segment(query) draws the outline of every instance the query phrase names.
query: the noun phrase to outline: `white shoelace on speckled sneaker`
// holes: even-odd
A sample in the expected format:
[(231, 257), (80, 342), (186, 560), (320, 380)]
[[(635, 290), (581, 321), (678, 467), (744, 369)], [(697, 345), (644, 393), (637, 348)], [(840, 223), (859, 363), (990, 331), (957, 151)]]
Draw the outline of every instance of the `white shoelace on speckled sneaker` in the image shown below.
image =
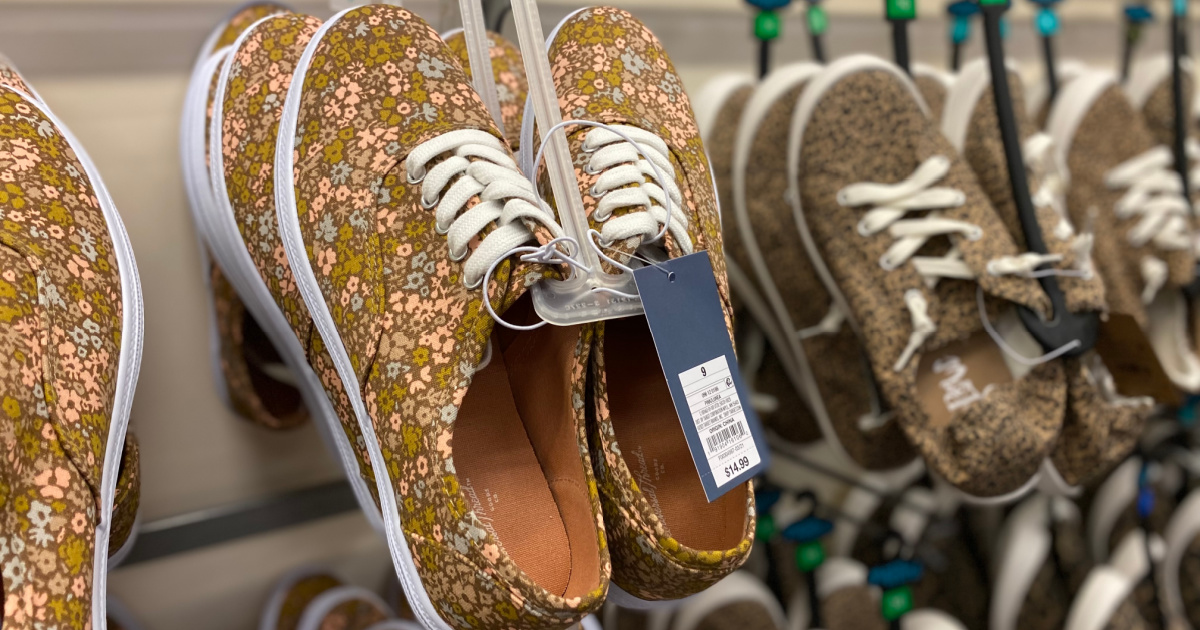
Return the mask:
[[(421, 144), (409, 153), (407, 160), (409, 184), (421, 184), (421, 203), (425, 208), (434, 209), (437, 233), (446, 235), (452, 260), (464, 260), (464, 284), (472, 288), (479, 286), (489, 268), (497, 261), (507, 257), (514, 249), (531, 241), (533, 236), (523, 220), (529, 219), (546, 226), (555, 239), (564, 234), (549, 208), (541, 201), (533, 184), (522, 174), (501, 140), (487, 132), (467, 129), (449, 132)], [(469, 243), (494, 221), (498, 224), (471, 253)], [(450, 154), (426, 171), (429, 162), (446, 154)], [(463, 211), (469, 202), (477, 196), (480, 202)]]
[[(1180, 178), (1172, 168), (1174, 160), (1171, 150), (1164, 146), (1159, 146), (1130, 159), (1115, 167), (1107, 173), (1105, 180), (1110, 189), (1127, 191), (1115, 204), (1114, 211), (1119, 220), (1139, 219), (1136, 225), (1128, 232), (1128, 242), (1137, 248), (1150, 243), (1162, 251), (1182, 251), (1191, 248), (1189, 217), (1191, 211), (1190, 204), (1183, 198)], [(1147, 255), (1139, 264), (1145, 286), (1141, 297), (1144, 303), (1150, 303), (1165, 283), (1168, 275), (1167, 263), (1156, 257)]]
[[(977, 240), (984, 235), (981, 227), (967, 222), (943, 218), (932, 212), (921, 218), (904, 219), (908, 213), (918, 211), (933, 211), (961, 206), (967, 199), (963, 192), (954, 188), (934, 186), (950, 171), (950, 158), (938, 155), (925, 160), (907, 180), (894, 184), (860, 183), (847, 186), (838, 193), (838, 204), (847, 207), (872, 206), (858, 224), (858, 232), (865, 238), (886, 230), (897, 240), (884, 254), (878, 263), (886, 270), (891, 271), (910, 261), (929, 287), (934, 287), (941, 278), (974, 279), (977, 275), (963, 262), (961, 252), (955, 246), (943, 257), (914, 256), (931, 237), (958, 234), (970, 240)], [(936, 330), (936, 325), (928, 313), (928, 303), (920, 289), (908, 289), (903, 296), (911, 316), (913, 330), (908, 344), (893, 367), (896, 372), (903, 370), (915, 353)], [(1040, 265), (1062, 261), (1062, 256), (1027, 253), (1016, 256), (999, 257), (988, 262), (988, 271), (993, 275), (1031, 275)]]

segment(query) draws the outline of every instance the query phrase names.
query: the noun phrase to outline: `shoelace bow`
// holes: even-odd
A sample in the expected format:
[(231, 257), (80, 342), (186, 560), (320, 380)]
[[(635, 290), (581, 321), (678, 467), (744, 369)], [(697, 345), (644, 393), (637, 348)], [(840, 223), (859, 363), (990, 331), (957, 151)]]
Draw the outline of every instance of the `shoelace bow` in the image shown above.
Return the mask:
[[(677, 184), (668, 146), (658, 135), (637, 127), (622, 125), (595, 126), (586, 134), (582, 147), (583, 152), (591, 156), (584, 170), (589, 174), (599, 175), (589, 194), (600, 200), (592, 218), (602, 225), (600, 235), (606, 244), (640, 236), (643, 243), (654, 241), (662, 235), (662, 225), (686, 255), (693, 252), (693, 244), (687, 230), (689, 223), (680, 189)], [(643, 208), (614, 218), (614, 211), (621, 208)]]
[[(941, 278), (974, 279), (977, 275), (965, 263), (957, 246), (941, 257), (914, 256), (932, 237), (959, 234), (970, 240), (977, 240), (983, 236), (982, 228), (971, 223), (940, 217), (936, 211), (960, 206), (966, 202), (966, 195), (957, 189), (934, 186), (950, 171), (951, 161), (948, 157), (937, 155), (927, 159), (905, 180), (896, 184), (858, 183), (843, 188), (837, 195), (838, 203), (845, 207), (871, 206), (858, 223), (858, 233), (865, 237), (873, 236), (885, 230), (896, 240), (878, 262), (886, 271), (893, 271), (909, 261), (931, 289)], [(913, 288), (904, 293), (905, 304), (910, 313), (913, 331), (908, 343), (893, 367), (894, 371), (902, 371), (925, 341), (938, 329), (928, 312), (928, 303), (921, 290)], [(1026, 253), (1016, 256), (998, 257), (988, 262), (988, 271), (993, 275), (1030, 275), (1043, 264), (1062, 261), (1062, 255)], [(922, 218), (905, 219), (906, 214), (918, 211), (930, 211)]]
[[(1119, 220), (1140, 219), (1129, 232), (1128, 241), (1136, 248), (1149, 243), (1164, 251), (1182, 251), (1192, 248), (1190, 223), (1191, 203), (1182, 197), (1182, 188), (1179, 176), (1173, 169), (1174, 158), (1170, 148), (1158, 146), (1116, 166), (1106, 174), (1105, 181), (1110, 189), (1128, 191), (1115, 203), (1114, 212)], [(1139, 264), (1144, 283), (1142, 299), (1145, 303), (1151, 302), (1166, 282), (1168, 275), (1168, 264), (1156, 256), (1145, 256)], [(1189, 157), (1200, 157), (1200, 147), (1190, 141), (1188, 148)], [(1194, 171), (1190, 176), (1194, 181), (1200, 174)]]
[[(524, 221), (531, 220), (545, 226), (556, 240), (563, 237), (563, 230), (539, 197), (533, 185), (521, 172), (503, 143), (493, 135), (484, 131), (467, 129), (449, 132), (423, 143), (412, 150), (408, 157), (409, 183), (421, 185), (421, 200), (423, 207), (434, 210), (437, 233), (446, 235), (452, 260), (459, 261), (465, 258), (463, 282), (469, 289), (480, 286), (489, 270), (534, 238)], [(497, 226), (470, 252), (469, 242), (494, 222)], [(426, 171), (426, 165), (435, 158), (446, 154), (450, 155)], [(479, 202), (462, 211), (475, 196)]]

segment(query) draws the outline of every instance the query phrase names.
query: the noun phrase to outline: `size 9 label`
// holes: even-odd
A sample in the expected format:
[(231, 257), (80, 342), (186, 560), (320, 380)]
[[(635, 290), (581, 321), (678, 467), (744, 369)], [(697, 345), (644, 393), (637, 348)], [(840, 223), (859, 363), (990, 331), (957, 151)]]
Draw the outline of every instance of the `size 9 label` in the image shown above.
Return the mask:
[(716, 485), (720, 487), (735, 479), (744, 472), (758, 465), (761, 459), (748, 423), (726, 358), (723, 355), (679, 374), (680, 380), (694, 424)]

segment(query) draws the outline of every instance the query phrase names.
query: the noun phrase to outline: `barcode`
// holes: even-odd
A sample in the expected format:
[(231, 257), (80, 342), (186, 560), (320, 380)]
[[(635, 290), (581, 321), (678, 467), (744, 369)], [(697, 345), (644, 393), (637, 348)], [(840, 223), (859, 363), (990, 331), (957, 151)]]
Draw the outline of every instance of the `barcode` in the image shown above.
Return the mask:
[(718, 450), (737, 438), (745, 437), (746, 433), (745, 423), (739, 422), (720, 430), (706, 438), (710, 452)]

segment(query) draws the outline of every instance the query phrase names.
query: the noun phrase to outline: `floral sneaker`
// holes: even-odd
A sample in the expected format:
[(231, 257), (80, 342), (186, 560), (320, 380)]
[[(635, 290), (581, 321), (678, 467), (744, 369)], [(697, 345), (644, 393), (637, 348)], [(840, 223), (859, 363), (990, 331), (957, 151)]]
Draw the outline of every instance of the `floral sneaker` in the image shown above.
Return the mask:
[(1041, 363), (1023, 377), (1012, 374), (1004, 354), (985, 328), (983, 318), (993, 321), (1017, 304), (1048, 317), (1049, 299), (1026, 273), (1045, 261), (1021, 254), (967, 165), (937, 130), (911, 80), (892, 64), (865, 55), (840, 59), (809, 82), (796, 107), (790, 130), (788, 154), (789, 194), (798, 231), (827, 291), (861, 340), (885, 403), (933, 473), (971, 497), (995, 501), (1011, 499), (1031, 488), (1062, 427), (1067, 388), (1061, 364)]
[[(634, 147), (608, 129), (592, 127), (569, 128), (567, 137), (585, 207), (610, 256), (623, 261), (641, 246), (651, 249), (645, 255), (673, 257), (708, 249), (730, 331), (732, 314), (722, 249), (719, 212), (711, 173), (691, 107), (679, 77), (658, 40), (639, 20), (619, 9), (604, 7), (578, 10), (562, 21), (549, 38), (548, 54), (564, 118), (604, 123), (629, 136), (639, 147)], [(710, 504), (698, 477), (644, 317), (609, 320), (597, 325), (591, 366), (593, 381), (591, 443), (613, 567), (613, 600), (619, 604), (683, 598), (704, 589), (742, 565), (749, 553), (754, 529), (753, 495), (748, 484), (734, 488)], [(642, 150), (668, 174), (667, 182), (645, 182), (641, 173), (654, 172), (637, 150)], [(652, 242), (665, 222), (669, 227), (665, 242)], [(527, 154), (532, 148), (531, 133), (521, 140)], [(669, 194), (673, 209), (669, 218), (663, 206)], [(525, 129), (533, 131), (528, 110)]]
[[(528, 91), (528, 84), (519, 48), (500, 34), (488, 31), (487, 35), (489, 44), (489, 54), (500, 104), (505, 136), (514, 152), (519, 149), (519, 142), (525, 103)], [(442, 35), (444, 41), (457, 58), (468, 79), (472, 78), (465, 37), (461, 29), (456, 29)]]
[[(1153, 399), (1126, 397), (1117, 392), (1108, 369), (1097, 353), (1091, 352), (1081, 357), (1060, 359), (1067, 374), (1068, 404), (1062, 432), (1051, 456), (1049, 474), (1067, 486), (1076, 486), (1104, 475), (1131, 453), (1154, 406)], [(1039, 225), (1051, 253), (1061, 258), (1054, 266), (1065, 273), (1057, 281), (1064, 292), (1067, 308), (1073, 312), (1106, 311), (1103, 281), (1094, 272), (1091, 257), (1092, 234), (1077, 235), (1065, 206), (1066, 175), (1059, 166), (1050, 135), (1036, 131), (1026, 112), (1023, 85), (1016, 71), (1008, 72), (1013, 105)], [(965, 64), (955, 87), (951, 91), (941, 129), (973, 171), (1019, 249), (1027, 247), (1009, 177), (986, 58)], [(1010, 337), (1024, 334), (1024, 328), (1016, 328)], [(1009, 342), (1016, 347), (1021, 341), (1010, 338)], [(1035, 346), (1032, 355), (1042, 353)]]
[[(52, 113), (37, 98), (0, 85), (0, 256), (0, 345), (4, 366), (0, 371), (0, 439), (6, 446), (5, 465), (0, 468), (0, 562), (3, 566), (4, 627), (14, 629), (49, 627), (106, 628), (106, 588), (109, 557), (129, 534), (136, 514), (137, 446), (125, 437), (142, 348), (142, 300), (133, 252), (119, 216), (91, 161)], [(119, 496), (128, 507), (114, 509)]]
[[(135, 435), (131, 431), (127, 431), (114, 497), (113, 524), (109, 545), (109, 568), (118, 566), (132, 550), (140, 524), (139, 516), (140, 500), (140, 467), (139, 446)], [(0, 54), (0, 86), (6, 86), (38, 102), (47, 111), (41, 98), (10, 61)], [(80, 145), (71, 138), (69, 130), (60, 125), (60, 129), (76, 147)], [(80, 147), (80, 159), (91, 163)]]
[(810, 444), (823, 436), (801, 396), (800, 375), (791, 357), (787, 341), (759, 287), (734, 215), (733, 184), (734, 155), (739, 123), (755, 89), (755, 79), (743, 73), (715, 77), (701, 92), (696, 101), (696, 120), (710, 160), (722, 212), (722, 226), (735, 326), (735, 336), (739, 367), (747, 386), (758, 397), (755, 408), (765, 427), (789, 445)]
[[(281, 429), (300, 425), (309, 417), (293, 376), (284, 364), (277, 350), (258, 320), (248, 309), (224, 270), (213, 259), (210, 243), (201, 235), (200, 247), (203, 273), (212, 312), (211, 338), (215, 382), (222, 397), (233, 410), (256, 423), (269, 428)], [(288, 11), (281, 5), (269, 2), (254, 2), (237, 9), (209, 35), (194, 66), (181, 124), (181, 157), (184, 168), (184, 180), (194, 221), (200, 234), (203, 215), (213, 211), (214, 201), (209, 184), (208, 124), (216, 81), (229, 46), (248, 28), (266, 16)]]
[(917, 455), (897, 423), (883, 410), (861, 342), (821, 280), (802, 243), (784, 200), (789, 186), (785, 138), (797, 100), (822, 67), (808, 62), (779, 68), (763, 80), (742, 117), (734, 158), (732, 206), (741, 237), (740, 247), (730, 244), (730, 251), (744, 251), (772, 310), (773, 319), (784, 332), (790, 359), (794, 360), (811, 417), (800, 414), (797, 420), (815, 422), (829, 445), (849, 462), (866, 470), (893, 470), (916, 462)]
[(1054, 105), (1047, 128), (1070, 175), (1066, 204), (1075, 225), (1094, 225), (1096, 267), (1104, 281), (1109, 311), (1133, 317), (1145, 330), (1164, 369), (1176, 386), (1186, 391), (1200, 391), (1200, 359), (1190, 347), (1187, 330), (1187, 302), (1183, 290), (1195, 277), (1195, 257), (1192, 250), (1190, 204), (1182, 197), (1170, 147), (1161, 145), (1110, 73), (1094, 70), (1084, 73), (1065, 86)]
[(301, 340), (348, 433), (359, 432), (365, 477), (374, 480), (393, 562), (418, 622), (430, 628), (566, 627), (600, 606), (606, 592), (610, 567), (584, 427), (585, 373), (592, 340), (592, 327), (546, 327), (519, 331), (496, 325), (496, 317), (516, 325), (534, 323), (530, 285), (556, 270), (509, 255), (515, 247), (544, 244), (563, 233), (513, 159), (509, 149), (451, 51), (421, 18), (401, 8), (379, 4), (339, 13), (316, 32), (299, 61), (284, 106), (275, 157), (276, 203), (283, 245), (306, 309), (285, 300), (284, 310), (297, 332), (317, 330)]

